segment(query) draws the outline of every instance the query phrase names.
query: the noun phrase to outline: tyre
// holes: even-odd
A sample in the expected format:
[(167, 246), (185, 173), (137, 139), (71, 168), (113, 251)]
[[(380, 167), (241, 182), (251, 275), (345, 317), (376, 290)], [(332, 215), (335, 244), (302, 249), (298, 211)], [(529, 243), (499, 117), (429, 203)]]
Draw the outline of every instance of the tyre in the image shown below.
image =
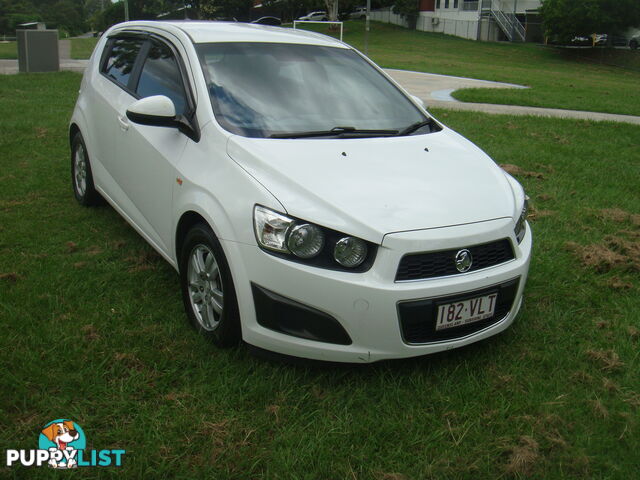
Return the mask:
[(99, 204), (101, 199), (99, 193), (95, 190), (88, 152), (82, 135), (79, 131), (74, 137), (71, 146), (71, 168), (72, 184), (75, 197), (80, 204), (86, 206), (94, 206)]
[(630, 48), (633, 49), (637, 49), (639, 45), (638, 40), (634, 39), (632, 39), (629, 43)]
[(190, 322), (195, 329), (218, 346), (225, 347), (235, 345), (241, 340), (241, 333), (238, 306), (235, 290), (228, 263), (218, 240), (209, 226), (205, 224), (197, 224), (188, 232), (182, 245), (179, 264), (180, 280), (184, 306)]

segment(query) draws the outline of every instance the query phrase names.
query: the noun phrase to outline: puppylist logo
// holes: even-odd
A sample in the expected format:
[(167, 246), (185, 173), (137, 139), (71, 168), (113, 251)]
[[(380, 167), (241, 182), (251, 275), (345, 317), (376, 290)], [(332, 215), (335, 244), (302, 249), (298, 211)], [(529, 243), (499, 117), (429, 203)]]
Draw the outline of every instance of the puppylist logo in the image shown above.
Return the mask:
[(97, 467), (121, 466), (125, 451), (120, 449), (90, 450), (86, 450), (86, 438), (83, 430), (77, 423), (67, 419), (57, 419), (46, 424), (41, 431), (39, 437), (38, 449), (24, 450), (18, 450), (10, 449), (6, 451), (6, 464), (9, 468), (14, 465), (33, 466), (39, 466), (47, 465), (52, 468), (61, 469), (68, 469), (80, 467)]

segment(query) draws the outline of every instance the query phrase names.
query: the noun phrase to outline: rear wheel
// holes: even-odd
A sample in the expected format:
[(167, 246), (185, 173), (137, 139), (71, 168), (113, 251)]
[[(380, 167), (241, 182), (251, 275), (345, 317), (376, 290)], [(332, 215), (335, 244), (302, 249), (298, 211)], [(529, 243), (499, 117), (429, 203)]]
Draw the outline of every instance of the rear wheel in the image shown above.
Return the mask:
[(188, 317), (194, 328), (217, 345), (223, 347), (237, 344), (241, 337), (239, 314), (235, 290), (229, 267), (220, 243), (208, 225), (204, 224), (197, 224), (187, 234), (181, 249), (180, 264), (180, 278), (184, 306)]
[(95, 190), (89, 156), (87, 150), (82, 134), (78, 131), (73, 139), (71, 147), (71, 166), (72, 184), (75, 196), (78, 202), (85, 206), (93, 206), (100, 203), (100, 194)]
[(639, 45), (638, 40), (632, 39), (629, 44), (630, 48), (633, 49), (637, 49)]

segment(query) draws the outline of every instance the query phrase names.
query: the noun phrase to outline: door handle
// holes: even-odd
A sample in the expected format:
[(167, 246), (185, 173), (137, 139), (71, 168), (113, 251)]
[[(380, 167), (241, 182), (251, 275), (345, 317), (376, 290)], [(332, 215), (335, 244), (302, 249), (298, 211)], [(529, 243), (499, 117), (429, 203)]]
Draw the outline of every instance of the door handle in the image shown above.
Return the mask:
[(129, 123), (126, 117), (119, 115), (116, 117), (118, 118), (118, 122), (120, 125), (121, 130), (126, 131), (129, 129)]

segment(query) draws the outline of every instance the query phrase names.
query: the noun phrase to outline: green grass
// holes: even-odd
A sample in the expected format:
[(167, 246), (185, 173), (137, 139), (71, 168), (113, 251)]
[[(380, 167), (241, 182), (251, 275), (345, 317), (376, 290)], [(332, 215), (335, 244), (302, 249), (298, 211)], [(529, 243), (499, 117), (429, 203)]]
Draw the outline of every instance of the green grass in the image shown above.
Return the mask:
[(70, 39), (71, 43), (71, 59), (88, 59), (91, 55), (99, 38), (89, 37), (91, 38), (74, 38)]
[[(640, 462), (640, 337), (640, 279), (623, 265), (601, 274), (582, 265), (565, 243), (602, 244), (608, 234), (638, 243), (638, 225), (601, 218), (599, 210), (614, 207), (639, 215), (640, 127), (629, 125), (436, 111), (440, 119), (477, 143), (499, 161), (544, 174), (544, 178), (520, 177), (540, 215), (533, 223), (535, 245), (524, 308), (513, 327), (501, 335), (466, 348), (423, 358), (361, 366), (296, 367), (253, 358), (245, 348), (217, 350), (186, 325), (175, 272), (108, 206), (87, 210), (75, 203), (70, 186), (67, 127), (81, 76), (65, 72), (4, 77), (0, 85), (1, 168), (0, 173), (0, 392), (0, 448), (36, 448), (39, 429), (53, 418), (70, 417), (83, 426), (91, 448), (125, 448), (127, 452), (123, 469), (91, 469), (83, 477), (271, 479), (348, 479), (621, 478), (636, 478)], [(1, 469), (1, 476), (17, 478), (59, 478), (49, 469)], [(598, 360), (598, 351), (618, 355), (620, 364)], [(613, 276), (630, 286), (624, 290), (609, 286)], [(509, 467), (519, 453), (524, 463)]]
[(14, 41), (10, 42), (6, 42), (0, 43), (0, 59), (17, 59), (17, 43)]
[[(640, 72), (585, 62), (575, 58), (566, 57), (566, 52), (533, 44), (519, 44), (473, 41), (447, 35), (414, 31), (382, 23), (372, 22), (369, 43), (369, 55), (375, 62), (384, 67), (467, 77), (525, 85), (532, 88), (524, 90), (482, 89), (460, 90), (453, 95), (463, 101), (545, 107), (640, 115)], [(344, 41), (364, 51), (364, 22), (352, 21), (345, 23)], [(327, 26), (314, 26), (315, 30), (328, 33)], [(640, 52), (627, 52), (640, 57)]]

